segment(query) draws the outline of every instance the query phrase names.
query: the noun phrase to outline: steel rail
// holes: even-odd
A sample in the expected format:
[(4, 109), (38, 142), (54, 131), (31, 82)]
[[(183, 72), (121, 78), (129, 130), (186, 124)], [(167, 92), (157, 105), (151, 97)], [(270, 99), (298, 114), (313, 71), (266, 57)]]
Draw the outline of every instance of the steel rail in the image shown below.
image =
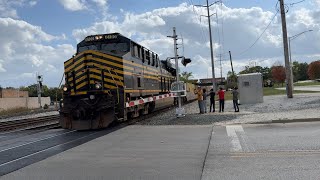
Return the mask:
[(0, 122), (0, 132), (7, 131), (15, 130), (19, 129), (28, 128), (36, 128), (46, 126), (51, 126), (58, 125), (59, 117), (59, 115), (52, 115), (50, 116), (46, 116), (31, 118), (23, 119), (8, 121)]

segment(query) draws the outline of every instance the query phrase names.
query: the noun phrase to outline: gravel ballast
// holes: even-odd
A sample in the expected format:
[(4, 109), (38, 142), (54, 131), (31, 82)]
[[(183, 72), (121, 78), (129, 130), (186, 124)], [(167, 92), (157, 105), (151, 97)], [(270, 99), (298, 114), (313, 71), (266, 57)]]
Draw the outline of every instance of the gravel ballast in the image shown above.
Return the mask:
[[(197, 101), (184, 105), (186, 116), (181, 118), (176, 118), (175, 113), (175, 107), (165, 112), (159, 113), (153, 117), (137, 123), (143, 125), (210, 125), (208, 124), (222, 125), (238, 123), (244, 123), (265, 122), (275, 120), (289, 119), (320, 118), (320, 93), (313, 93), (311, 94), (302, 94), (294, 95), (294, 98), (288, 99), (285, 95), (269, 96), (264, 96), (264, 103), (240, 105), (240, 112), (236, 113), (234, 111), (232, 101), (225, 101), (225, 112), (221, 113), (217, 112), (219, 109), (218, 102), (216, 101), (216, 112), (213, 113), (199, 114), (199, 110)], [(206, 108), (209, 112), (209, 107)]]

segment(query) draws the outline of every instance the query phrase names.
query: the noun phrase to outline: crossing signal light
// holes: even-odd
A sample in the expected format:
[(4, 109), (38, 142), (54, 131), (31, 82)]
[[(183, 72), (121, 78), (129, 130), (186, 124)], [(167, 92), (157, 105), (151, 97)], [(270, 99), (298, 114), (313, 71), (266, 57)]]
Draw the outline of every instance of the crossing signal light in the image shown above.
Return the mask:
[(185, 66), (192, 61), (191, 60), (190, 58), (183, 58), (181, 61), (181, 63)]

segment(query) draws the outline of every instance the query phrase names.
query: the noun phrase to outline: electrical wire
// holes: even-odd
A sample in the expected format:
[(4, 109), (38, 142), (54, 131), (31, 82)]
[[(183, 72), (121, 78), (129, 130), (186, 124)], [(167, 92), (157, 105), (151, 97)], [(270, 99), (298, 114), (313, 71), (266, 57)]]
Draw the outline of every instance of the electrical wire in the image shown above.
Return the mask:
[(206, 39), (203, 27), (201, 25), (201, 17), (195, 9), (194, 6), (195, 8), (193, 1), (194, 0), (188, 0), (189, 2), (193, 7), (193, 13), (198, 17), (200, 18), (198, 19), (200, 24), (201, 32), (201, 36), (204, 43), (206, 41)]
[(276, 12), (267, 26), (259, 36), (250, 47), (246, 49), (240, 53), (235, 56), (241, 56), (247, 52), (259, 41), (262, 36), (266, 31), (274, 20), (277, 15), (278, 15), (279, 11), (277, 9), (277, 12)]
[(290, 3), (290, 6), (292, 6), (296, 4), (298, 4), (304, 2), (306, 0), (302, 0), (294, 3)]

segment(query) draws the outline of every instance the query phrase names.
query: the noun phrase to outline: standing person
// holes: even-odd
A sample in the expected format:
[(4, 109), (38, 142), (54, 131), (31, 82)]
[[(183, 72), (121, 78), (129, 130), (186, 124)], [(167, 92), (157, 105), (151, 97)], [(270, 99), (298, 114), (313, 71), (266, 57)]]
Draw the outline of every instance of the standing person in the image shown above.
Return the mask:
[(203, 106), (202, 108), (203, 95), (201, 87), (199, 86), (196, 92), (197, 96), (198, 103), (200, 112), (200, 114), (203, 114)]
[(207, 105), (206, 101), (207, 95), (205, 87), (203, 90), (203, 102), (202, 102), (204, 113), (207, 113)]
[(212, 112), (215, 112), (215, 91), (214, 93), (213, 89), (211, 89), (209, 95), (210, 93), (210, 111), (209, 111), (210, 113), (212, 109)]
[(239, 88), (235, 87), (232, 92), (233, 96), (233, 104), (235, 111), (235, 112), (239, 112), (238, 102), (238, 98), (239, 92), (237, 91), (238, 89)]
[(225, 101), (224, 97), (225, 93), (222, 87), (220, 87), (220, 89), (217, 94), (219, 95), (219, 112), (222, 112), (220, 111), (224, 112), (224, 101)]

